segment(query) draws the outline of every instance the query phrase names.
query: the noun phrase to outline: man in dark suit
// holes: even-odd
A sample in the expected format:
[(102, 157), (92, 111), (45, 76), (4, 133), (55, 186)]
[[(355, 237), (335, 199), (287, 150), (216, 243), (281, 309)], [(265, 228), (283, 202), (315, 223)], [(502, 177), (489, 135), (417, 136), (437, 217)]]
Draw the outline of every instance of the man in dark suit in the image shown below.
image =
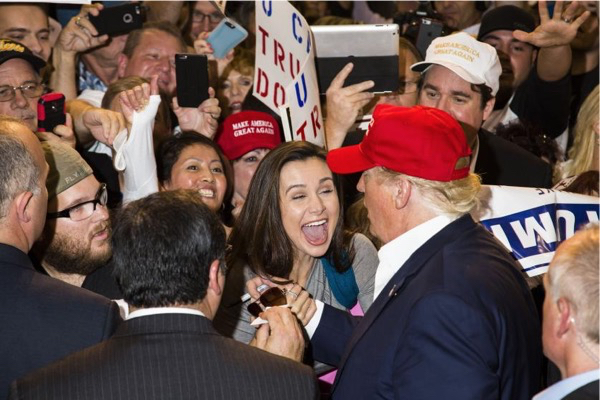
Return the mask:
[(470, 172), (469, 160), (471, 153), (464, 133), (457, 121), (444, 111), (422, 106), (408, 108), (378, 105), (368, 131), (360, 145), (330, 151), (327, 162), (332, 171), (343, 174), (364, 171), (357, 188), (363, 193), (371, 230), (385, 245), (379, 250), (380, 262), (375, 279), (375, 302), (361, 320), (317, 302), (315, 314), (306, 325), (313, 347), (315, 359), (338, 366), (339, 370), (333, 389), (333, 399), (393, 399), (529, 399), (538, 390), (541, 358), (540, 328), (534, 303), (519, 268), (506, 250), (490, 233), (474, 222), (468, 213), (476, 205), (480, 179)]
[(599, 399), (600, 360), (599, 335), (599, 255), (600, 231), (597, 223), (580, 231), (559, 246), (544, 278), (544, 285), (546, 292), (543, 310), (543, 345), (546, 356), (558, 366), (563, 379), (535, 396), (533, 400), (546, 400), (563, 399), (576, 400)]
[[(225, 280), (225, 232), (216, 215), (207, 208), (198, 194), (190, 191), (173, 191), (156, 193), (127, 205), (117, 216), (112, 239), (114, 272), (130, 309), (128, 319), (120, 325), (113, 337), (103, 343), (68, 357), (11, 385), (11, 399), (173, 399), (309, 399), (317, 397), (316, 381), (312, 369), (299, 363), (235, 341), (220, 335), (213, 329), (211, 321), (219, 305)], [(288, 308), (274, 307), (260, 315), (270, 322), (258, 329), (256, 342), (268, 351), (288, 354), (298, 361), (302, 356), (304, 344), (300, 327)], [(292, 328), (290, 336), (278, 335), (283, 327)]]
[(109, 337), (120, 319), (118, 315), (118, 307), (107, 299), (36, 272), (27, 254), (42, 231), (45, 222), (48, 196), (45, 184), (48, 168), (39, 141), (29, 129), (17, 120), (1, 115), (0, 123), (0, 398), (5, 398), (12, 380), (74, 352), (95, 344)]

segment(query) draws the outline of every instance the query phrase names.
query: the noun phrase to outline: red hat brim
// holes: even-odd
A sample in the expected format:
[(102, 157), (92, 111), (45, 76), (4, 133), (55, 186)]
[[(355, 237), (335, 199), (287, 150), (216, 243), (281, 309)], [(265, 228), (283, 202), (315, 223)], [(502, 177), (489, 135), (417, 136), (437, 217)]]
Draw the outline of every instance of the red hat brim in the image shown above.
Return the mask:
[(327, 163), (332, 172), (339, 174), (348, 174), (362, 172), (377, 166), (363, 154), (360, 144), (358, 145), (350, 146), (332, 150), (327, 154)]

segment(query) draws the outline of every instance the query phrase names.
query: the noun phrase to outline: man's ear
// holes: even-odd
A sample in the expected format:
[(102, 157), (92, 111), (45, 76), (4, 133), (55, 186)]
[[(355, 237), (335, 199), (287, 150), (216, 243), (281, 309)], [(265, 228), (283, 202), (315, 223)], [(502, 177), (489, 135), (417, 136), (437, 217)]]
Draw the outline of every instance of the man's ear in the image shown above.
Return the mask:
[(224, 286), (224, 275), (221, 271), (220, 264), (220, 260), (214, 260), (211, 264), (209, 268), (209, 280), (208, 289), (214, 292), (217, 295), (221, 297)]
[(483, 121), (487, 120), (492, 112), (494, 108), (496, 98), (494, 97), (491, 98), (491, 99), (487, 101), (484, 107), (483, 112)]
[(123, 54), (119, 54), (118, 57), (118, 77), (121, 78), (125, 77), (125, 71), (127, 67), (129, 61), (127, 56)]
[(16, 196), (15, 201), (17, 213), (17, 217), (21, 223), (30, 223), (33, 217), (31, 208), (29, 206), (32, 204), (33, 194), (32, 192), (27, 191), (23, 192)]
[(412, 187), (410, 183), (407, 179), (402, 178), (398, 178), (391, 182), (390, 183), (390, 188), (393, 192), (394, 202), (396, 209), (401, 209), (405, 207), (410, 199)]
[(559, 322), (558, 326), (557, 335), (559, 338), (566, 334), (570, 329), (575, 329), (573, 316), (570, 304), (567, 299), (560, 297), (557, 302), (557, 306), (559, 317)]

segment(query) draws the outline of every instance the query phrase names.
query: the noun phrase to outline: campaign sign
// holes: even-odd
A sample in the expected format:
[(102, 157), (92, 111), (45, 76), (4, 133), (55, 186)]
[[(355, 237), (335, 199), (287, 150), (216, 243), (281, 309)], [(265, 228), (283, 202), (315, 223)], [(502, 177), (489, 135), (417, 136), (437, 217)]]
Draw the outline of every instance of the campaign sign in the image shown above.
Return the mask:
[(314, 58), (315, 54), (312, 36), (309, 25), (302, 15), (288, 1), (256, 1), (256, 53), (253, 95), (279, 115), (286, 114), (282, 116), (286, 140), (306, 140), (322, 146), (324, 142), (324, 125), (322, 119)]
[(503, 186), (483, 186), (480, 196), (482, 202), (481, 207), (472, 212), (473, 217), (492, 233), (512, 254), (530, 277), (545, 273), (557, 247), (561, 242), (573, 236), (574, 232), (590, 222), (597, 222), (599, 217), (599, 199), (595, 197), (546, 189), (523, 188)]

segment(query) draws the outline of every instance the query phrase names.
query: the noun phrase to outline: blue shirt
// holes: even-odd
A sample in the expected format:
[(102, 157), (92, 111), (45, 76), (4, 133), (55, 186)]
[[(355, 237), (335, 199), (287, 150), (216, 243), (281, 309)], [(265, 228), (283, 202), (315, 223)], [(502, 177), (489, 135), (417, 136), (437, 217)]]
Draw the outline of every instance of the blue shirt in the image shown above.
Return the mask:
[(543, 391), (534, 396), (532, 400), (554, 400), (561, 399), (570, 393), (583, 386), (591, 382), (600, 378), (600, 369), (597, 369), (575, 375), (562, 380), (549, 387)]

